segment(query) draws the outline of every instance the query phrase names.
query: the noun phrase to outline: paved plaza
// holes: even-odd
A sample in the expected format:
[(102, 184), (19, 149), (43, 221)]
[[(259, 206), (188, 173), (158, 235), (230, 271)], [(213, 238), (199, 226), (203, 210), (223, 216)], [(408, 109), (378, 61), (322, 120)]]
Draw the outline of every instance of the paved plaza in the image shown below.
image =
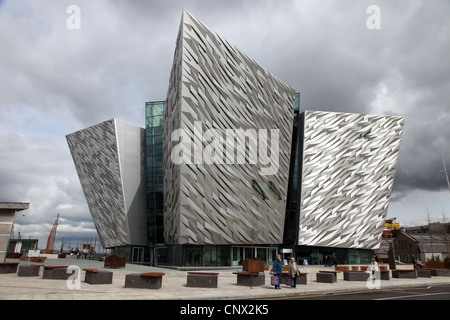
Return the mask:
[[(68, 266), (75, 265), (80, 268), (80, 289), (74, 288), (75, 282), (63, 280), (42, 279), (42, 267), (38, 277), (20, 277), (15, 274), (0, 274), (0, 300), (146, 300), (231, 300), (254, 299), (283, 297), (291, 295), (305, 295), (368, 290), (366, 282), (362, 281), (345, 281), (342, 272), (337, 275), (337, 283), (320, 283), (316, 281), (316, 273), (320, 270), (335, 270), (321, 266), (300, 266), (301, 272), (308, 273), (307, 285), (299, 285), (294, 289), (282, 284), (282, 290), (275, 290), (270, 284), (270, 273), (265, 271), (265, 285), (253, 287), (238, 286), (236, 275), (232, 272), (241, 271), (241, 267), (226, 268), (210, 271), (219, 273), (218, 280), (218, 288), (199, 288), (187, 287), (187, 271), (174, 268), (153, 267), (128, 263), (125, 268), (117, 269), (106, 269), (113, 272), (113, 279), (112, 284), (100, 284), (92, 285), (84, 282), (85, 274), (84, 268), (104, 269), (103, 262), (79, 259), (59, 259), (55, 260), (46, 260), (45, 265), (51, 266), (64, 265)], [(154, 290), (145, 289), (124, 288), (125, 276), (130, 273), (145, 273), (148, 272), (164, 272), (161, 289)], [(450, 277), (434, 277), (428, 278), (406, 279), (392, 278), (380, 281), (380, 289), (399, 288), (408, 286), (450, 284)], [(401, 269), (412, 269), (412, 265), (402, 265)], [(29, 265), (34, 263), (20, 261), (20, 265)], [(8, 262), (19, 262), (19, 260), (7, 259)]]

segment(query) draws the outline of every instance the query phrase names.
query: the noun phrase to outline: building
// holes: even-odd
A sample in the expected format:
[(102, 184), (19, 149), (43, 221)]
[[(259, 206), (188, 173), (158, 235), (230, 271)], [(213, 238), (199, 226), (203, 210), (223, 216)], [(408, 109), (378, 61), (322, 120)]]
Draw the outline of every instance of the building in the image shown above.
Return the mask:
[(411, 234), (402, 232), (393, 239), (394, 252), (396, 260), (406, 263), (412, 263), (412, 257), (413, 255), (423, 263), (426, 263), (428, 259), (436, 258), (442, 261), (448, 257), (450, 253), (449, 248), (449, 238), (444, 236), (443, 234), (423, 234), (413, 233)]
[(291, 212), (288, 225), (290, 238), (285, 244), (291, 245), (297, 256), (313, 256), (317, 264), (324, 255), (336, 255), (341, 263), (361, 263), (370, 261), (371, 251), (379, 248), (394, 179), (404, 121), (404, 117), (313, 111), (304, 111), (299, 115), (298, 148), (298, 173), (297, 177), (300, 188), (292, 190), (296, 193), (297, 203), (296, 210)]
[[(119, 247), (131, 261), (155, 264), (216, 266), (239, 265), (244, 258), (260, 258), (270, 265), (278, 252), (307, 259), (312, 263), (321, 263), (324, 255), (337, 255), (339, 263), (368, 263), (375, 249), (379, 247), (392, 187), (404, 121), (403, 117), (396, 117), (330, 112), (308, 111), (300, 112), (300, 95), (186, 11), (180, 24), (166, 101), (146, 102), (146, 129), (138, 128), (113, 119), (67, 136), (68, 143), (95, 223), (104, 248)], [(140, 199), (135, 206), (130, 206), (129, 199)]]
[(4, 262), (6, 258), (7, 251), (12, 229), (14, 222), (16, 212), (29, 209), (29, 203), (23, 202), (0, 202), (0, 262)]
[(405, 233), (412, 235), (417, 234), (435, 234), (446, 235), (444, 234), (450, 235), (450, 224), (449, 222), (443, 223), (438, 223), (430, 223), (426, 225), (417, 226), (404, 228)]
[(141, 248), (147, 246), (147, 231), (145, 173), (145, 130), (117, 119), (112, 119), (66, 136), (67, 140), (82, 187), (95, 225), (101, 242), (104, 248), (113, 248), (120, 247), (124, 254), (130, 255), (135, 254), (139, 255), (136, 259), (141, 260), (141, 250), (133, 248)]
[[(233, 246), (233, 250), (238, 253), (238, 248), (250, 244), (257, 245), (282, 244), (293, 124), (295, 91), (275, 77), (188, 13), (184, 12), (177, 41), (167, 98), (167, 105), (164, 115), (163, 153), (164, 189), (164, 241), (175, 249), (181, 249), (174, 256), (194, 256), (198, 254), (204, 257), (209, 245)], [(230, 254), (220, 253), (225, 259), (224, 263), (231, 259)], [(263, 159), (262, 155), (272, 154), (270, 159)], [(197, 252), (200, 247), (204, 252)], [(242, 257), (232, 257), (238, 260)]]
[(7, 257), (11, 258), (14, 257), (16, 258), (21, 257), (27, 257), (31, 255), (33, 255), (37, 252), (39, 252), (38, 247), (38, 239), (24, 239), (18, 238), (20, 239), (10, 239), (7, 251)]

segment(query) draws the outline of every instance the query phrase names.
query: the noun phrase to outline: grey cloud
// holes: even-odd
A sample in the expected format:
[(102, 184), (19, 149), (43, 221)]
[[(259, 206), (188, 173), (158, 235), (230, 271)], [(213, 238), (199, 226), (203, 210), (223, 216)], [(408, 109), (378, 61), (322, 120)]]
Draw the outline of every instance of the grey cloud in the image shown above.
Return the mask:
[[(0, 8), (0, 82), (0, 158), (0, 194), (8, 200), (33, 199), (28, 217), (18, 218), (21, 224), (53, 223), (58, 206), (73, 205), (65, 208), (66, 222), (74, 227), (91, 221), (67, 146), (63, 135), (114, 117), (144, 127), (144, 102), (165, 99), (182, 9), (186, 9), (260, 64), (301, 93), (302, 109), (401, 115), (407, 117), (394, 186), (396, 202), (413, 189), (442, 190), (447, 187), (442, 171), (442, 151), (450, 168), (450, 113), (448, 103), (450, 65), (447, 61), (450, 50), (450, 5), (448, 1), (376, 1), (381, 9), (381, 30), (366, 29), (367, 7), (375, 1), (301, 1), (178, 0), (124, 1), (75, 1), (81, 8), (81, 30), (66, 29), (67, 8), (73, 1), (16, 1), (8, 0)], [(36, 122), (48, 117), (48, 122), (63, 123), (53, 134), (58, 137), (51, 139), (29, 126), (30, 115), (37, 114)], [(9, 123), (17, 113), (14, 129)]]

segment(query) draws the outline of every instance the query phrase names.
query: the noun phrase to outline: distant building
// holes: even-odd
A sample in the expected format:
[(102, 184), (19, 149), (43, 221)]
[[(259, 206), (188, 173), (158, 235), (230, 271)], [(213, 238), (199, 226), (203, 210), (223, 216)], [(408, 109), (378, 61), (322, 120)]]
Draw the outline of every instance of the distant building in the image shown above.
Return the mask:
[(446, 222), (448, 223), (431, 223), (428, 225), (424, 225), (404, 228), (404, 231), (408, 234), (412, 235), (413, 234), (429, 234), (431, 231), (431, 234), (450, 234), (450, 222)]
[(38, 250), (38, 239), (10, 239), (7, 251), (7, 257), (11, 257), (13, 255), (17, 255), (23, 257), (27, 257), (30, 250), (34, 251)]
[(0, 262), (4, 262), (6, 258), (7, 250), (12, 228), (14, 221), (16, 212), (28, 209), (29, 207), (29, 203), (21, 202), (0, 202)]
[(402, 232), (393, 239), (394, 252), (396, 260), (406, 263), (412, 263), (412, 257), (413, 255), (423, 263), (426, 263), (427, 259), (436, 258), (442, 260), (449, 256), (449, 239), (443, 235), (435, 234), (410, 234)]

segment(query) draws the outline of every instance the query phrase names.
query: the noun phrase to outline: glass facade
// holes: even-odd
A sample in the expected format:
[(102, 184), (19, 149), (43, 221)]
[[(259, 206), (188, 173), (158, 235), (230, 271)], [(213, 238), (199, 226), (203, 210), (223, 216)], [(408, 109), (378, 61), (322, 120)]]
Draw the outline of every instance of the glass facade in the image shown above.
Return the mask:
[(297, 187), (301, 186), (299, 172), (301, 172), (298, 167), (299, 165), (299, 150), (302, 150), (302, 136), (301, 138), (302, 130), (298, 129), (302, 127), (301, 118), (299, 112), (300, 96), (297, 92), (295, 96), (294, 119), (293, 133), (290, 166), (288, 191), (286, 207), (285, 224), (283, 242), (284, 247), (292, 248), (297, 242), (299, 220), (299, 208), (298, 206), (300, 191)]
[[(150, 251), (158, 255), (158, 248), (164, 243), (163, 230), (163, 172), (162, 168), (163, 150), (162, 136), (163, 132), (163, 116), (165, 105), (165, 101), (159, 101), (157, 102), (147, 102), (145, 106), (146, 126), (146, 170), (147, 216), (148, 247), (156, 249)], [(154, 262), (155, 254), (150, 254), (150, 263)]]
[(326, 256), (336, 257), (338, 265), (347, 264), (370, 264), (373, 254), (373, 250), (361, 249), (355, 249), (339, 248), (325, 247), (297, 246), (295, 250), (295, 256), (297, 260), (301, 264), (303, 264), (305, 260), (312, 265), (317, 265), (324, 264), (324, 260)]

